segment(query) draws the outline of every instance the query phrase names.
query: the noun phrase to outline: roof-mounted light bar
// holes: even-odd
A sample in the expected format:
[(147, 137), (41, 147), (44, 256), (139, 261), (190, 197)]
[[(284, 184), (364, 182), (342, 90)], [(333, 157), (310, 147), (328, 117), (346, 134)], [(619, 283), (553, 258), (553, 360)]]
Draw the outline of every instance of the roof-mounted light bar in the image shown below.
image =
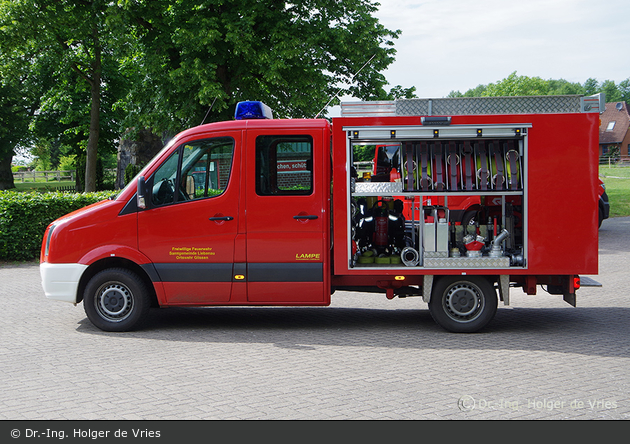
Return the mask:
[(273, 113), (270, 107), (259, 101), (243, 101), (237, 103), (235, 113), (235, 120), (260, 119), (273, 119)]

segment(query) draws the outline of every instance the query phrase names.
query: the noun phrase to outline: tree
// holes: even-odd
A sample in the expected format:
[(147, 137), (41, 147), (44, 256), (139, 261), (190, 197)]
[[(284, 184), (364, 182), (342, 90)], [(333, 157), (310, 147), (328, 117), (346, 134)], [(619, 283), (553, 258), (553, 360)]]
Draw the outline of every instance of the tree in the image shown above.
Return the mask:
[[(343, 94), (365, 99), (387, 99), (388, 93), (383, 89), (387, 82), (380, 72), (393, 62), (393, 41), (400, 32), (387, 30), (371, 15), (377, 7), (369, 0), (352, 0), (341, 2), (330, 0), (301, 0), (286, 2), (266, 0), (254, 2), (241, 0), (226, 2), (190, 0), (139, 0), (120, 2), (130, 23), (134, 23), (133, 34), (139, 41), (139, 51), (122, 65), (136, 81), (130, 94), (121, 105), (127, 108), (127, 126), (151, 128), (174, 133), (186, 127), (204, 122), (231, 119), (236, 101), (259, 99), (271, 106), (278, 117), (314, 117), (332, 96), (341, 88)], [(414, 91), (400, 89), (391, 93), (407, 95)], [(361, 71), (362, 66), (371, 59), (370, 63)]]
[(601, 88), (600, 86), (601, 91), (605, 93), (606, 102), (616, 102), (621, 101), (622, 95), (614, 81), (607, 80), (602, 83)]
[(584, 86), (584, 94), (588, 95), (592, 95), (597, 93), (599, 89), (599, 85), (598, 81), (594, 78), (590, 78), (585, 81)]
[(619, 88), (621, 95), (621, 101), (630, 102), (630, 78), (626, 79), (619, 83)]
[(584, 88), (581, 84), (577, 83), (571, 83), (566, 80), (562, 79), (556, 80), (551, 79), (547, 81), (549, 85), (549, 95), (565, 95), (584, 94), (585, 92)]
[(446, 96), (450, 98), (463, 97), (479, 97), (483, 96), (484, 92), (486, 91), (487, 87), (486, 85), (478, 85), (478, 86), (463, 93), (463, 94), (459, 91), (453, 90)]
[(3, 49), (0, 53), (0, 190), (15, 188), (11, 167), (12, 160), (17, 146), (28, 139), (28, 128), (29, 120), (36, 108), (33, 97), (33, 85), (30, 79), (22, 75), (22, 70), (25, 66), (21, 57), (9, 49), (4, 50), (3, 39), (4, 35), (0, 30), (0, 45)]
[(630, 101), (630, 77), (617, 85), (614, 81), (608, 80), (600, 83), (594, 78), (589, 78), (582, 84), (569, 82), (563, 79), (556, 80), (552, 79), (544, 80), (539, 77), (518, 76), (514, 71), (507, 77), (497, 82), (486, 85), (480, 85), (463, 94), (459, 91), (451, 91), (447, 97), (472, 97), (495, 96), (516, 96), (539, 95), (592, 95), (603, 92), (607, 102), (624, 101)]
[(25, 104), (18, 88), (10, 83), (10, 79), (0, 76), (0, 190), (15, 188), (12, 173), (11, 164), (14, 153), (14, 147), (27, 132), (27, 124)]
[[(34, 0), (0, 1), (0, 26), (3, 34), (2, 43), (4, 48), (10, 48), (15, 54), (20, 53), (24, 60), (30, 62), (28, 69), (23, 71), (25, 76), (35, 77), (42, 87), (45, 82), (48, 87), (41, 90), (42, 102), (37, 121), (51, 124), (58, 134), (44, 134), (51, 140), (60, 137), (60, 133), (72, 132), (83, 139), (82, 147), (86, 152), (85, 191), (96, 191), (96, 166), (99, 143), (102, 129), (101, 114), (103, 90), (107, 88), (106, 79), (103, 75), (105, 60), (113, 60), (112, 55), (118, 38), (123, 38), (124, 34), (113, 35), (108, 24), (108, 17), (119, 11), (114, 4), (105, 0), (81, 1), (59, 0), (44, 2)], [(84, 103), (87, 107), (76, 111)], [(54, 118), (50, 120), (52, 110)]]
[(535, 95), (546, 95), (549, 90), (548, 83), (539, 77), (517, 76), (516, 71), (515, 71), (506, 78), (496, 83), (490, 83), (482, 94), (485, 96), (512, 96)]
[(297, 0), (292, 2), (235, 0), (231, 1), (203, 0), (48, 0), (0, 0), (0, 44), (22, 60), (21, 73), (39, 88), (35, 107), (30, 107), (31, 139), (44, 139), (60, 146), (59, 155), (74, 155), (80, 160), (85, 152), (85, 190), (95, 189), (97, 155), (130, 128), (138, 132), (148, 129), (159, 135), (176, 133), (187, 127), (210, 121), (230, 119), (237, 101), (254, 99), (263, 100), (273, 108), (277, 117), (313, 117), (336, 92), (364, 99), (386, 99), (392, 97), (413, 97), (415, 89), (396, 86), (386, 93), (387, 82), (381, 72), (394, 61), (393, 41), (401, 32), (386, 29), (372, 16), (378, 5), (371, 0)]
[(406, 99), (417, 98), (415, 92), (417, 87), (404, 88), (398, 85), (390, 89), (387, 100)]

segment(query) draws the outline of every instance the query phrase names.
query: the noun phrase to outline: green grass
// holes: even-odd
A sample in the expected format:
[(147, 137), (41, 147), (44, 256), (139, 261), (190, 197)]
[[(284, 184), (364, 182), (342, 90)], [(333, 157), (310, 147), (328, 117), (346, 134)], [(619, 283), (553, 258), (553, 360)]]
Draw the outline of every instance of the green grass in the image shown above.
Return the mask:
[(606, 192), (609, 198), (610, 206), (610, 217), (630, 216), (630, 178), (622, 179), (608, 177), (608, 178), (603, 179), (606, 186)]
[(599, 168), (599, 173), (601, 177), (608, 178), (615, 178), (617, 177), (622, 178), (626, 178), (630, 179), (630, 166), (616, 166), (614, 165), (610, 167), (606, 165), (601, 165)]
[(600, 166), (599, 170), (600, 176), (604, 182), (606, 187), (606, 192), (609, 198), (610, 206), (610, 217), (615, 217), (630, 216), (630, 167), (609, 166)]

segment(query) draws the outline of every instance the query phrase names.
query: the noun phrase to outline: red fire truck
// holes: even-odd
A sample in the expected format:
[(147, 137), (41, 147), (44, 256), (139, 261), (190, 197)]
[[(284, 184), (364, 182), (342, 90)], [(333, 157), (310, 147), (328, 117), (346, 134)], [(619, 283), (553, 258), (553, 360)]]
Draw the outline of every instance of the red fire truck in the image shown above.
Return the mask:
[[(528, 294), (536, 294), (538, 286), (574, 305), (577, 288), (598, 283), (580, 276), (598, 273), (598, 111), (604, 109), (601, 96), (543, 96), (531, 97), (412, 99), (383, 102), (342, 103), (342, 117), (331, 119), (273, 119), (271, 109), (259, 102), (239, 102), (234, 120), (195, 127), (175, 136), (119, 195), (57, 219), (46, 230), (42, 245), (40, 267), (44, 292), (51, 299), (83, 304), (90, 322), (104, 331), (124, 331), (140, 327), (152, 307), (235, 305), (326, 306), (336, 290), (380, 293), (388, 297), (422, 297), (435, 321), (450, 332), (475, 332), (487, 325), (495, 314), (499, 300), (508, 305), (511, 287), (518, 287)], [(359, 149), (375, 150), (378, 145), (392, 147), (387, 181), (357, 174), (353, 158)], [(455, 211), (464, 199), (476, 203), (466, 224)]]

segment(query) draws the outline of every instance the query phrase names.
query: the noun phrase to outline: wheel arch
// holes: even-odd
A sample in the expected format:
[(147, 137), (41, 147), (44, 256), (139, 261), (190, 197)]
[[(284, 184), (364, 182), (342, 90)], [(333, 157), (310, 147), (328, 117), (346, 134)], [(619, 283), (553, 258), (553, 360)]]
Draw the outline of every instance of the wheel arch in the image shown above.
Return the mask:
[(80, 279), (77, 291), (77, 298), (76, 302), (79, 303), (83, 300), (84, 293), (89, 281), (98, 273), (103, 270), (111, 268), (122, 268), (133, 272), (139, 276), (146, 286), (150, 293), (151, 307), (158, 307), (159, 305), (153, 282), (145, 269), (133, 261), (129, 259), (121, 257), (107, 257), (96, 261), (88, 266)]

